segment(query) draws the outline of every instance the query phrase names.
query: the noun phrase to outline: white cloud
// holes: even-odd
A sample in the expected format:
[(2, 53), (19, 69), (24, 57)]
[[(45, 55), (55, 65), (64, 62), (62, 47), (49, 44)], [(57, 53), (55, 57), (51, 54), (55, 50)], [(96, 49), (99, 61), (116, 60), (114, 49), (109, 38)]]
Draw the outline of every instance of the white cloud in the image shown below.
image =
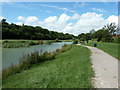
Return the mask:
[[(26, 18), (21, 16), (18, 16), (17, 19), (24, 22), (24, 24), (29, 25), (30, 25), (37, 22), (39, 19), (35, 16), (30, 16)], [(19, 23), (20, 23), (20, 22), (19, 21)]]
[(41, 20), (38, 24), (43, 27), (45, 28), (49, 28), (48, 29), (60, 32), (63, 32), (63, 30), (67, 24), (67, 22), (70, 18), (71, 17), (66, 14), (65, 13), (61, 14), (57, 19), (57, 16), (51, 16), (47, 18), (42, 21)]
[[(49, 17), (44, 19), (43, 21), (39, 21), (37, 17), (33, 16), (28, 16), (30, 17), (25, 18), (21, 16), (22, 17), (18, 17), (18, 20), (24, 21), (22, 23), (20, 22), (16, 23), (20, 25), (24, 22), (24, 24), (36, 26), (40, 26), (44, 28), (46, 28), (50, 30), (66, 33), (68, 33), (72, 34), (77, 35), (81, 33), (86, 33), (90, 31), (90, 30), (94, 28), (96, 30), (97, 30), (101, 28), (105, 25), (113, 22), (117, 24), (119, 23), (117, 23), (118, 21), (118, 16), (112, 15), (107, 18), (105, 18), (104, 19), (103, 14), (100, 14), (90, 12), (84, 13), (80, 15), (76, 13), (71, 16), (68, 16), (68, 15), (64, 13), (59, 16), (60, 17), (56, 16), (49, 16)], [(73, 24), (72, 20), (76, 20), (75, 24), (74, 22)]]
[(22, 22), (18, 22), (15, 24), (20, 25), (22, 26), (23, 23)]
[(92, 10), (104, 13), (107, 12), (105, 10), (97, 8), (92, 8)]
[(58, 20), (58, 22), (62, 23), (66, 23), (66, 20), (67, 22), (70, 18), (71, 17), (64, 13), (62, 14), (61, 14)]
[(71, 17), (71, 20), (75, 20), (80, 18), (80, 15), (76, 13)]
[(82, 14), (79, 20), (77, 21), (75, 26), (74, 27), (76, 31), (75, 31), (77, 35), (78, 32), (78, 34), (82, 32), (87, 33), (85, 32), (89, 32), (92, 28), (93, 30), (93, 28), (97, 30), (98, 29), (105, 25), (106, 24), (106, 20), (102, 17), (102, 14), (98, 14), (89, 12), (88, 13)]
[(0, 17), (0, 21), (5, 18), (1, 16)]
[(74, 26), (74, 24), (72, 23), (68, 23), (70, 24), (67, 24), (63, 30), (63, 32), (68, 33), (69, 33), (73, 30)]
[(24, 21), (26, 19), (24, 17), (20, 16), (18, 16), (17, 19), (21, 21)]
[(109, 24), (110, 23), (112, 23), (110, 22), (118, 24), (118, 16), (112, 15), (113, 16), (109, 16), (107, 20)]
[(58, 19), (57, 18), (56, 16), (51, 16), (49, 17), (44, 20), (46, 23), (54, 22)]
[(26, 18), (26, 22), (28, 22), (29, 23), (38, 21), (38, 18), (34, 16), (30, 16)]

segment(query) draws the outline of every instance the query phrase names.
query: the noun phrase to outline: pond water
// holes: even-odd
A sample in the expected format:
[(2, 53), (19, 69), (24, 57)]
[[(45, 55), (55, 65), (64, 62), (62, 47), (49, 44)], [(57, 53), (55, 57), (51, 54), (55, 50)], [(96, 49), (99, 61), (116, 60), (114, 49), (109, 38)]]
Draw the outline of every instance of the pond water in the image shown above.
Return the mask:
[(38, 51), (44, 53), (45, 51), (52, 52), (56, 50), (56, 49), (60, 49), (64, 44), (72, 44), (72, 42), (56, 42), (58, 43), (53, 43), (50, 45), (37, 45), (31, 46), (27, 48), (3, 48), (2, 51), (2, 69), (3, 69), (7, 68), (13, 64), (13, 65), (20, 64), (18, 63), (22, 60), (23, 56), (25, 56), (31, 53), (32, 52)]

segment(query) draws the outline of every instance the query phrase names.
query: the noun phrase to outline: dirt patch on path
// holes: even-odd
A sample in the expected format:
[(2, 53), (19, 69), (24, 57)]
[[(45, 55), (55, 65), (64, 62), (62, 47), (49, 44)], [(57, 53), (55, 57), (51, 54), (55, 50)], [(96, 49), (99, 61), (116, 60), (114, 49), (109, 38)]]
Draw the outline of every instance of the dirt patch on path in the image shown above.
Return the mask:
[(94, 71), (95, 71), (94, 86), (96, 88), (118, 88), (118, 61), (117, 59), (113, 57), (101, 50), (97, 48), (88, 46), (84, 46), (91, 50), (92, 53), (91, 57)]

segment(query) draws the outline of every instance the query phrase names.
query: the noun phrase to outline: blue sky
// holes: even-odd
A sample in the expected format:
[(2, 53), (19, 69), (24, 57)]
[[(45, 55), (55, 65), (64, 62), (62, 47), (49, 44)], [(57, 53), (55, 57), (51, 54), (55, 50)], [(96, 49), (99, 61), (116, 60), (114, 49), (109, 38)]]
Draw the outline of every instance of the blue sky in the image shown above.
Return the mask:
[[(114, 22), (112, 19), (116, 18), (118, 15), (118, 7), (117, 2), (105, 2), (107, 3), (101, 2), (43, 2), (9, 2), (5, 3), (2, 3), (2, 17), (6, 18), (8, 22), (12, 23), (13, 22), (18, 24), (25, 23), (29, 25), (33, 25), (33, 26), (37, 25), (46, 28), (60, 32), (69, 33), (77, 35), (79, 33), (83, 32), (87, 32), (90, 31), (88, 30), (93, 28), (97, 29), (108, 23), (107, 20), (111, 22), (111, 21)], [(101, 26), (90, 25), (86, 24), (91, 27), (86, 29), (85, 31), (85, 24), (88, 22), (91, 23), (90, 19), (93, 17), (97, 17), (92, 19), (95, 20), (95, 18), (97, 22), (91, 21), (94, 23), (92, 24), (97, 23), (99, 24), (99, 20), (105, 21), (104, 22), (104, 24), (100, 24)], [(58, 21), (62, 20), (65, 25), (63, 25)], [(77, 30), (78, 27), (82, 28), (84, 28), (84, 30), (81, 29)], [(53, 27), (52, 29), (52, 25), (56, 24), (56, 27)], [(77, 18), (72, 18), (73, 16)], [(83, 23), (84, 25), (82, 25), (82, 21)], [(74, 27), (75, 29), (73, 32)], [(62, 28), (59, 27), (61, 26)], [(105, 20), (102, 20), (103, 19)], [(31, 20), (33, 21), (30, 21)], [(64, 20), (66, 21), (63, 21)], [(77, 25), (78, 23), (78, 26)]]

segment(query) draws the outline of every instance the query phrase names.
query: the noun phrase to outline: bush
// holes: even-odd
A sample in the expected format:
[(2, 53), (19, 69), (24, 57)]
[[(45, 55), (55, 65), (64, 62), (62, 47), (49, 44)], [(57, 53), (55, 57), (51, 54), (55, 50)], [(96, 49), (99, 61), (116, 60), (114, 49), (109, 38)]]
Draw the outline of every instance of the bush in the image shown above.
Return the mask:
[(39, 45), (39, 42), (38, 41), (34, 42), (36, 41), (33, 41), (29, 42), (29, 45)]
[(49, 45), (53, 42), (52, 41), (48, 41), (50, 40), (46, 41), (47, 42), (44, 44)]
[(56, 52), (60, 52), (60, 49), (56, 49)]
[(74, 44), (78, 44), (78, 40), (74, 40), (73, 43)]
[(76, 38), (72, 38), (73, 42), (75, 39)]
[(113, 43), (114, 39), (115, 38), (110, 38), (110, 41), (109, 42)]
[(101, 38), (99, 38), (98, 37), (97, 42), (100, 42), (101, 40)]
[(106, 38), (102, 38), (101, 42), (102, 40), (102, 42), (106, 42)]

